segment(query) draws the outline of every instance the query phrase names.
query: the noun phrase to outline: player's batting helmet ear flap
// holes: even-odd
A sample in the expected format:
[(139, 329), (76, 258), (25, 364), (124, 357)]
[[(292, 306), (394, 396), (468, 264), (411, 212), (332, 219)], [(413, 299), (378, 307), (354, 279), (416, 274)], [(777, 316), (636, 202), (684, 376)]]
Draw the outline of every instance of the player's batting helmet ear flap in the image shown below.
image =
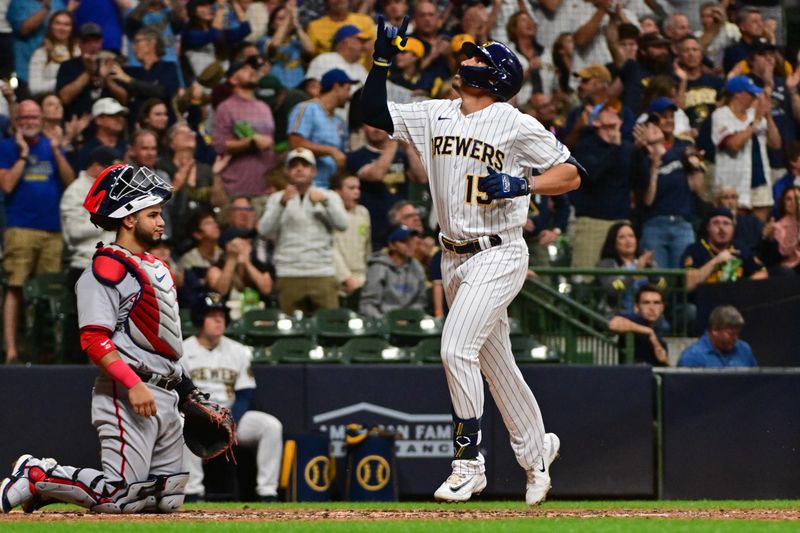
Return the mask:
[(477, 57), (487, 66), (460, 66), (458, 73), (463, 82), (471, 86), (485, 90), (501, 101), (507, 101), (519, 92), (523, 82), (523, 68), (516, 54), (504, 44), (496, 41), (491, 41), (480, 46), (468, 41), (462, 45), (462, 52), (469, 57)]
[(228, 320), (228, 309), (225, 298), (222, 294), (215, 292), (207, 292), (199, 296), (192, 305), (190, 312), (191, 321), (198, 328), (202, 326), (208, 313), (213, 310), (221, 310), (225, 312), (226, 324)]

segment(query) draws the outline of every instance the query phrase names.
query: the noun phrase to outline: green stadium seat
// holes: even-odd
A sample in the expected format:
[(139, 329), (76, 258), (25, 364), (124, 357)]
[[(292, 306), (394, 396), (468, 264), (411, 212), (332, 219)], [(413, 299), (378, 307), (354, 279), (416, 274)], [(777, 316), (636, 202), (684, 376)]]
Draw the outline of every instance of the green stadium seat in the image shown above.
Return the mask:
[(413, 346), (418, 344), (422, 339), (441, 336), (443, 325), (443, 320), (434, 318), (423, 311), (418, 309), (399, 309), (388, 312), (384, 319), (384, 323), (388, 329), (389, 341), (396, 346)]
[(32, 363), (49, 363), (55, 361), (55, 332), (54, 328), (57, 303), (66, 293), (72, 290), (65, 287), (64, 272), (42, 274), (28, 280), (24, 284), (22, 290), (23, 294), (24, 330), (22, 337), (23, 352)]
[(326, 309), (318, 310), (312, 319), (312, 327), (318, 343), (324, 347), (341, 346), (349, 339), (357, 337), (385, 337), (385, 332), (381, 321), (365, 317), (351, 310), (339, 308), (340, 309)]
[(73, 292), (67, 290), (58, 298), (54, 302), (54, 347), (56, 359), (62, 363), (86, 364), (88, 360), (80, 345), (80, 339), (76, 298)]
[(547, 346), (528, 336), (513, 336), (511, 339), (512, 350), (515, 360), (519, 363), (548, 363), (559, 362), (558, 358)]
[(246, 312), (241, 319), (240, 333), (244, 343), (251, 346), (268, 346), (279, 339), (303, 337), (308, 336), (308, 330), (305, 321), (299, 320), (276, 309), (254, 309)]
[(342, 346), (336, 349), (341, 353), (342, 359), (351, 363), (406, 363), (410, 361), (409, 355), (404, 350), (392, 345), (387, 341), (383, 339), (371, 337), (358, 337), (348, 341)]
[(258, 346), (256, 347), (252, 347), (252, 357), (251, 364), (273, 364), (276, 362), (272, 357), (272, 353), (270, 347), (264, 346)]
[(182, 337), (186, 339), (196, 334), (198, 328), (192, 323), (190, 309), (186, 308), (180, 308), (179, 311), (181, 322)]
[(441, 364), (441, 337), (432, 337), (421, 340), (416, 346), (409, 349), (411, 360), (420, 364)]
[(337, 350), (326, 350), (308, 338), (286, 338), (277, 340), (269, 347), (271, 360), (278, 363), (289, 363), (300, 364), (304, 363), (313, 364), (334, 364), (343, 362), (341, 355)]

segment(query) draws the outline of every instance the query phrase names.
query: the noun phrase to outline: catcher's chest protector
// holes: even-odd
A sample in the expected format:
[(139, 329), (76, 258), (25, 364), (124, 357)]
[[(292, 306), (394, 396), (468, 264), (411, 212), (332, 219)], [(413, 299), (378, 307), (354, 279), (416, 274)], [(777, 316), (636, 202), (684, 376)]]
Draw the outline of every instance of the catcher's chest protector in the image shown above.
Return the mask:
[(108, 257), (121, 263), (129, 274), (138, 282), (141, 288), (134, 301), (125, 323), (125, 329), (130, 337), (140, 348), (170, 359), (179, 359), (182, 354), (182, 336), (177, 294), (172, 275), (165, 263), (149, 253), (134, 254), (124, 248), (111, 244), (97, 250), (93, 259)]

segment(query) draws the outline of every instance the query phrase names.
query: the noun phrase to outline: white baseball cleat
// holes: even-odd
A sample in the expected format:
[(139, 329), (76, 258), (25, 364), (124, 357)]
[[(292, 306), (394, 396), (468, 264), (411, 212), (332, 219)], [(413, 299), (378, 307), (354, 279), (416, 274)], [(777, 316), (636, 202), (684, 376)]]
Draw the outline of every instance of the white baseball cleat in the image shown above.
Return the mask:
[(560, 442), (558, 436), (553, 433), (546, 433), (544, 439), (544, 447), (542, 455), (538, 458), (536, 466), (527, 472), (526, 503), (530, 506), (536, 505), (544, 501), (551, 486), (551, 480), (549, 472), (550, 465), (559, 456)]
[(485, 473), (485, 460), (480, 453), (476, 459), (468, 460), (456, 460), (452, 461), (452, 473), (442, 485), (438, 488), (434, 494), (434, 498), (438, 501), (453, 502), (463, 502), (469, 500), (472, 495), (479, 495), (485, 488), (487, 484)]
[(14, 463), (11, 476), (4, 479), (0, 485), (0, 509), (4, 513), (9, 513), (13, 508), (23, 504), (33, 498), (31, 484), (27, 477), (26, 472), (27, 463), (32, 457), (29, 453), (19, 457)]
[(452, 473), (442, 485), (435, 491), (434, 496), (437, 501), (454, 502), (463, 502), (468, 500), (474, 495), (478, 495), (485, 489), (487, 482), (485, 474), (464, 474)]

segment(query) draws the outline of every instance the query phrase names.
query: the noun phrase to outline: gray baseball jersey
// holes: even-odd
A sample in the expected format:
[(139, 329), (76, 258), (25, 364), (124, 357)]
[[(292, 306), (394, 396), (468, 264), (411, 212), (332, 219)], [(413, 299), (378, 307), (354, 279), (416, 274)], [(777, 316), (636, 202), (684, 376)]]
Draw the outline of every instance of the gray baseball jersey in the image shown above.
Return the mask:
[[(182, 351), (180, 320), (173, 278), (167, 266), (150, 253), (134, 254), (119, 246), (111, 245), (98, 250), (91, 265), (82, 275), (76, 285), (80, 327), (99, 327), (108, 331), (122, 358), (136, 371), (154, 373), (167, 377), (178, 377), (183, 373), (179, 361)], [(104, 477), (106, 481), (131, 483), (146, 480), (150, 474), (176, 474), (181, 472), (183, 439), (177, 406), (178, 393), (148, 384), (156, 403), (157, 417), (142, 417), (135, 414), (128, 400), (127, 389), (102, 374), (96, 382), (92, 402), (92, 421), (99, 434)]]

